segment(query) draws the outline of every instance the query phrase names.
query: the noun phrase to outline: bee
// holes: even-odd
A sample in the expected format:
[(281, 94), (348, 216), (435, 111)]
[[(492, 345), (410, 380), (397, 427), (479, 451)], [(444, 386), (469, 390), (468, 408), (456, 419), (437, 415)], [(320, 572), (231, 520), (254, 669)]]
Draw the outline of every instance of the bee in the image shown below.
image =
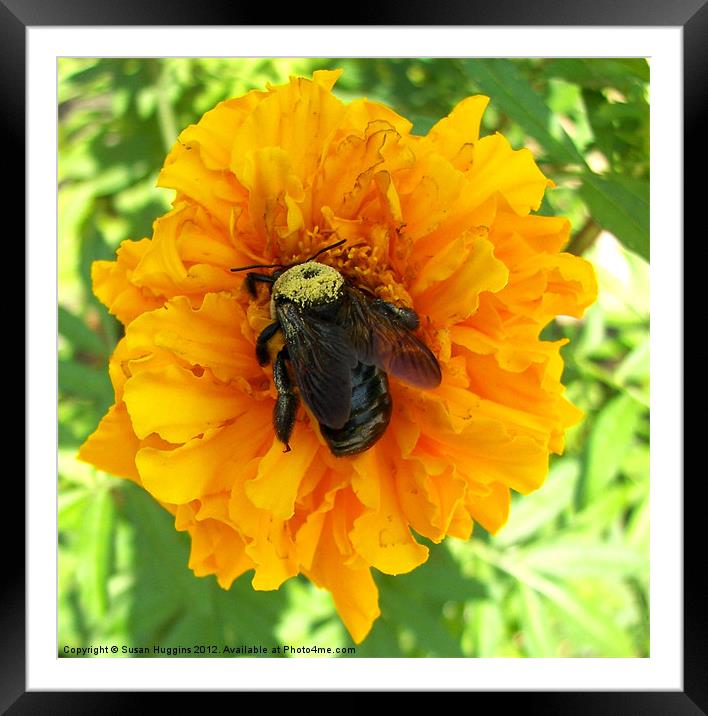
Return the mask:
[[(270, 313), (273, 320), (256, 338), (256, 358), (262, 367), (269, 362), (268, 342), (281, 330), (285, 344), (273, 360), (273, 378), (277, 393), (273, 416), (275, 434), (288, 453), (299, 401), (288, 369), (289, 365), (301, 398), (319, 423), (321, 433), (333, 455), (340, 457), (358, 454), (367, 450), (382, 437), (391, 419), (392, 403), (387, 374), (419, 388), (432, 389), (441, 383), (440, 366), (434, 354), (413, 332), (419, 327), (419, 317), (413, 309), (394, 305), (355, 285), (333, 267), (315, 260), (322, 254), (346, 242), (342, 240), (321, 249), (305, 261), (289, 264), (258, 264), (230, 269), (234, 271), (248, 271), (244, 284), (251, 296), (257, 298), (257, 283), (264, 283), (270, 286)], [(276, 269), (271, 273), (261, 273), (250, 269)]]

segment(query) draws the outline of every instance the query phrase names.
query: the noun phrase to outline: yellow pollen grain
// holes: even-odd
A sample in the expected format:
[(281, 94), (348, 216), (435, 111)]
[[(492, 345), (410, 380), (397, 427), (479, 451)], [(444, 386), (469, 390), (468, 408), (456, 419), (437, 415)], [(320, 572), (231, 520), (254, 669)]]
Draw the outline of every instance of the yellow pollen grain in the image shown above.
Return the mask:
[(273, 287), (273, 294), (282, 296), (301, 305), (310, 305), (314, 303), (326, 303), (336, 299), (340, 292), (344, 283), (344, 279), (338, 271), (329, 266), (315, 262), (307, 262), (287, 270), (276, 281)]

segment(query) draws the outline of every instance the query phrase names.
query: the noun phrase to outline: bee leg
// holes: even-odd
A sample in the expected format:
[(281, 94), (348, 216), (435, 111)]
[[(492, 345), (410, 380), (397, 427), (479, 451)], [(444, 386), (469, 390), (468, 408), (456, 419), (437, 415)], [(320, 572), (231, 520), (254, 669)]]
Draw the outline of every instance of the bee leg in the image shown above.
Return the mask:
[(380, 299), (376, 299), (375, 303), (393, 318), (410, 330), (414, 330), (418, 328), (420, 322), (417, 314), (413, 309), (406, 307), (402, 307), (396, 306)]
[(274, 383), (278, 393), (278, 397), (274, 408), (273, 419), (276, 436), (280, 442), (285, 444), (285, 452), (290, 451), (289, 440), (294, 427), (298, 404), (298, 399), (292, 388), (291, 382), (287, 370), (286, 361), (288, 357), (287, 348), (283, 348), (277, 355), (273, 367), (273, 373)]
[(276, 322), (269, 324), (259, 335), (256, 340), (256, 355), (259, 365), (264, 366), (269, 362), (269, 355), (267, 345), (270, 340), (277, 332), (281, 327), (280, 323), (277, 320)]
[(256, 283), (259, 282), (268, 283), (272, 284), (275, 280), (271, 275), (254, 272), (247, 273), (244, 283), (249, 293), (253, 298), (257, 298), (257, 294)]

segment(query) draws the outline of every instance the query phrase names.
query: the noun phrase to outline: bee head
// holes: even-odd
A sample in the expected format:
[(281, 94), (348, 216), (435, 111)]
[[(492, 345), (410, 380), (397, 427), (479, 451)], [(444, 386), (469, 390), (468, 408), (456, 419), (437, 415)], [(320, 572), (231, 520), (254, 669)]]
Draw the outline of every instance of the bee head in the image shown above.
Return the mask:
[(274, 301), (292, 301), (303, 307), (315, 308), (330, 305), (341, 296), (344, 279), (338, 271), (327, 265), (319, 263), (314, 260), (323, 253), (342, 245), (347, 240), (341, 240), (333, 244), (323, 247), (304, 261), (288, 264), (255, 264), (230, 269), (233, 272), (248, 271), (252, 269), (267, 268), (277, 269), (270, 275), (251, 272), (247, 275), (245, 285), (252, 296), (256, 298), (256, 281), (271, 283), (271, 314), (274, 310)]
[(302, 307), (310, 307), (326, 305), (336, 301), (340, 298), (344, 281), (343, 277), (335, 268), (311, 260), (287, 269), (276, 279), (272, 289), (272, 297), (275, 302), (282, 301), (291, 301), (298, 304)]

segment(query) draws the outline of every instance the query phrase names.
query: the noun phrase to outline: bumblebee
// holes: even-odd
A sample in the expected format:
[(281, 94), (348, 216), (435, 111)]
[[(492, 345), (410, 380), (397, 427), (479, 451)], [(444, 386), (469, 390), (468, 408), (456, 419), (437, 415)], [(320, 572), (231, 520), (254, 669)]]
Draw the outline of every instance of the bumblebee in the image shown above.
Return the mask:
[(254, 265), (230, 269), (236, 271), (264, 268), (276, 269), (271, 274), (248, 271), (245, 281), (246, 290), (256, 299), (258, 282), (270, 285), (270, 310), (272, 321), (256, 339), (256, 357), (262, 367), (269, 362), (268, 342), (281, 330), (285, 344), (273, 361), (273, 379), (278, 394), (273, 416), (275, 434), (288, 452), (299, 400), (288, 369), (289, 364), (300, 395), (318, 422), (322, 434), (334, 456), (348, 456), (366, 451), (383, 435), (390, 421), (392, 406), (387, 374), (420, 388), (434, 388), (441, 383), (440, 365), (428, 347), (413, 333), (419, 326), (419, 317), (411, 308), (395, 306), (354, 285), (333, 267), (314, 260), (321, 254), (343, 244), (343, 240), (319, 250), (306, 261), (293, 264)]

